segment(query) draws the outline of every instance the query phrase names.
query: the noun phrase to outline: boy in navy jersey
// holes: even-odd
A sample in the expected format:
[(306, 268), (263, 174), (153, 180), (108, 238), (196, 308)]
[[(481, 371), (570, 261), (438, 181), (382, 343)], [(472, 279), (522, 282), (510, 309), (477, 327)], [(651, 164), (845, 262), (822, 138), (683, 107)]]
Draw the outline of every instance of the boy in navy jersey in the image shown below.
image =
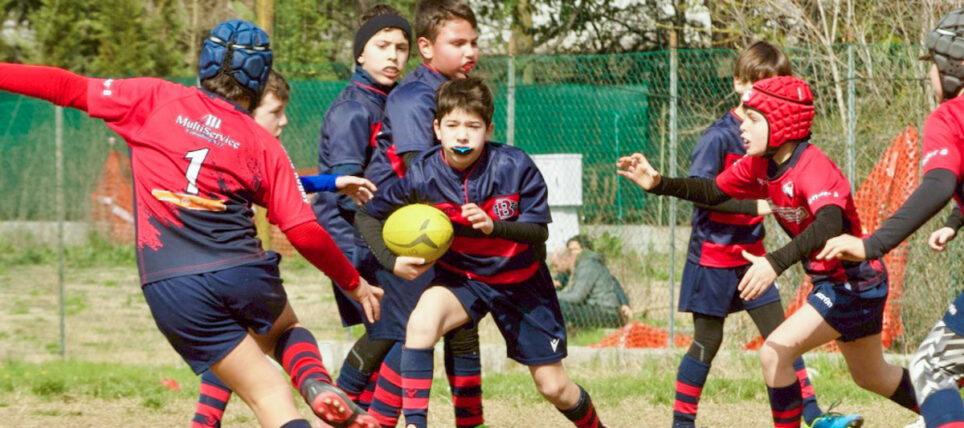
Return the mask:
[[(398, 258), (387, 249), (381, 235), (382, 221), (399, 207), (416, 202), (433, 205), (447, 214), (454, 225), (454, 238), (449, 251), (438, 260), (431, 286), (421, 296), (409, 320), (402, 357), (403, 408), (407, 427), (425, 427), (433, 370), (433, 346), (444, 334), (463, 325), (477, 323), (490, 312), (505, 339), (509, 357), (528, 366), (539, 391), (569, 419), (581, 427), (599, 427), (600, 423), (588, 394), (570, 379), (560, 361), (566, 356), (566, 331), (545, 258), (546, 225), (550, 220), (546, 185), (532, 160), (520, 149), (486, 141), (492, 132), (493, 105), (491, 92), (480, 79), (470, 77), (446, 82), (439, 88), (434, 129), (441, 145), (421, 153), (412, 161), (405, 176), (393, 186), (381, 192), (358, 213), (357, 220), (363, 235), (381, 264), (387, 269), (397, 265)], [(406, 275), (411, 278), (424, 273), (430, 265), (421, 261), (416, 270)]]
[[(362, 13), (353, 46), (355, 69), (350, 82), (341, 92), (325, 114), (319, 141), (319, 173), (361, 177), (369, 164), (376, 145), (375, 140), (381, 131), (386, 99), (405, 69), (409, 55), (412, 33), (409, 23), (394, 7), (379, 4)], [(382, 322), (366, 325), (366, 334), (359, 339), (344, 361), (338, 377), (338, 385), (363, 408), (367, 409), (372, 399), (378, 368), (394, 342), (382, 332), (384, 326), (391, 323), (391, 315)], [(354, 226), (356, 204), (350, 198), (332, 193), (323, 193), (314, 198), (313, 207), (319, 221), (332, 235), (339, 247), (357, 269), (372, 283), (379, 283), (376, 278), (377, 264)], [(335, 287), (334, 294), (343, 325), (348, 326), (363, 322), (359, 306)]]
[[(737, 286), (750, 264), (741, 254), (744, 250), (759, 256), (764, 254), (763, 238), (765, 234), (762, 215), (769, 214), (769, 205), (763, 200), (738, 200), (732, 199), (715, 206), (694, 205), (692, 220), (692, 232), (680, 290), (679, 310), (692, 313), (695, 339), (679, 365), (674, 406), (674, 428), (694, 427), (699, 400), (712, 362), (722, 342), (724, 321), (728, 314), (745, 309), (765, 339), (785, 318), (776, 287), (769, 287), (760, 297), (749, 301), (740, 298)], [(739, 128), (744, 119), (742, 103), (718, 120), (705, 131), (691, 154), (690, 177), (713, 179), (746, 154)], [(734, 68), (734, 90), (741, 96), (758, 80), (779, 75), (791, 75), (790, 61), (777, 47), (764, 41), (758, 41), (742, 52), (737, 59)], [(801, 357), (793, 365), (800, 382), (804, 400), (803, 417), (809, 425), (822, 415)]]
[[(897, 246), (942, 209), (952, 197), (956, 206), (945, 227), (931, 235), (929, 245), (940, 252), (964, 222), (959, 211), (964, 201), (964, 123), (964, 64), (964, 9), (956, 9), (944, 16), (933, 31), (926, 37), (927, 59), (933, 61), (929, 74), (931, 86), (941, 105), (926, 118), (922, 153), (923, 181), (906, 202), (869, 237), (861, 239), (858, 234), (843, 235), (829, 240), (817, 258), (826, 259), (862, 260), (882, 256)], [(922, 414), (928, 427), (964, 427), (964, 406), (958, 388), (964, 376), (964, 293), (960, 293), (922, 342), (910, 365), (910, 371)]]
[[(752, 300), (762, 295), (785, 269), (801, 260), (814, 285), (807, 303), (771, 333), (759, 351), (775, 425), (779, 427), (799, 427), (802, 408), (802, 392), (793, 364), (803, 353), (831, 340), (836, 340), (856, 383), (909, 409), (916, 410), (916, 401), (907, 371), (884, 361), (880, 334), (887, 291), (886, 269), (878, 259), (859, 263), (817, 260), (817, 252), (829, 238), (843, 231), (860, 234), (860, 223), (847, 180), (833, 162), (816, 146), (808, 142), (814, 113), (812, 93), (807, 83), (797, 77), (779, 76), (758, 81), (742, 97), (746, 118), (739, 128), (748, 154), (714, 179), (661, 177), (642, 154), (636, 153), (618, 160), (619, 175), (630, 179), (648, 192), (674, 196), (705, 204), (715, 205), (730, 199), (767, 199), (779, 224), (793, 238), (787, 245), (762, 257), (746, 251), (742, 254), (751, 264), (737, 286), (741, 299)], [(860, 426), (861, 418), (828, 422), (827, 426)]]
[(86, 111), (124, 137), (130, 148), (135, 194), (138, 266), (144, 295), (160, 331), (197, 374), (209, 369), (248, 402), (263, 427), (307, 428), (311, 425), (298, 414), (288, 383), (263, 354), (272, 354), (290, 375), (292, 381), (318, 416), (330, 423), (369, 427), (375, 423), (331, 384), (312, 334), (298, 324), (280, 281), (277, 253), (263, 251), (256, 237), (251, 208), (252, 202), (267, 206), (270, 221), (278, 225), (299, 252), (365, 306), (367, 317), (377, 317), (380, 291), (361, 279), (313, 216), (284, 149), (276, 139), (252, 120), (248, 111), (257, 106), (270, 69), (271, 54), (266, 33), (248, 22), (233, 20), (216, 26), (204, 43), (199, 63), (201, 88), (188, 88), (158, 79), (91, 79), (56, 68), (0, 64), (0, 88)]
[[(420, 152), (437, 145), (432, 125), (436, 112), (435, 91), (444, 81), (466, 77), (475, 65), (479, 55), (476, 17), (468, 3), (462, 0), (420, 0), (416, 6), (415, 19), (416, 43), (424, 62), (405, 77), (387, 98), (382, 126), (376, 139), (376, 149), (364, 174), (381, 189), (387, 190), (404, 175), (408, 165)], [(400, 363), (407, 321), (422, 291), (429, 286), (432, 274), (417, 277), (411, 274), (431, 269), (416, 262), (421, 259), (399, 257), (396, 265), (376, 271), (377, 283), (387, 291), (382, 304), (382, 319), (367, 330), (371, 340), (390, 339), (393, 344), (386, 354), (376, 352), (384, 349), (377, 344), (367, 351), (356, 349), (363, 358), (374, 360), (376, 356), (385, 355), (371, 407), (369, 412), (384, 425), (395, 426), (401, 409)], [(445, 338), (445, 365), (451, 389), (456, 417), (456, 426), (461, 428), (481, 425), (484, 421), (481, 399), (481, 374), (477, 328), (473, 326), (451, 331)]]

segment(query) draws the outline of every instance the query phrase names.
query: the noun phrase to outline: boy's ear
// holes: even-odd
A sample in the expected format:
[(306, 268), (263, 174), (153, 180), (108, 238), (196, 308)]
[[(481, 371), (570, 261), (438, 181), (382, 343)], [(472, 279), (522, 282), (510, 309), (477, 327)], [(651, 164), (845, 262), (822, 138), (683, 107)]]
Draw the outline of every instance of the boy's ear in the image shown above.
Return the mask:
[(434, 56), (434, 47), (432, 41), (425, 37), (419, 37), (416, 42), (418, 48), (421, 56), (425, 62), (430, 62)]
[(494, 131), (494, 122), (490, 122), (487, 128), (485, 137), (488, 142), (489, 139), (490, 141)]
[(436, 138), (440, 141), (441, 141), (440, 125), (439, 119), (435, 119), (433, 122), (433, 126)]

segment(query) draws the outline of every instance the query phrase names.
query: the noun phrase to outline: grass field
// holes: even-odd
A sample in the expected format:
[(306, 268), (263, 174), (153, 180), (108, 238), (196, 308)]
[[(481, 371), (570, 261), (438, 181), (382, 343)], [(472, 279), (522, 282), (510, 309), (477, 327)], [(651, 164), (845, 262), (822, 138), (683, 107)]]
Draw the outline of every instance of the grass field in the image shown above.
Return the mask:
[[(69, 251), (66, 274), (67, 360), (58, 357), (57, 275), (50, 252), (17, 253), (16, 260), (0, 258), (0, 427), (39, 427), (53, 426), (94, 427), (117, 425), (137, 427), (186, 426), (193, 412), (197, 380), (156, 329), (139, 289), (133, 258), (128, 250), (96, 247)], [(613, 427), (670, 426), (675, 372), (682, 350), (655, 353), (616, 364), (588, 363), (569, 366), (572, 376), (591, 393), (605, 423)], [(765, 390), (762, 383), (755, 354), (735, 350), (740, 340), (728, 340), (715, 365), (701, 402), (699, 425), (710, 427), (771, 427)], [(563, 417), (539, 397), (524, 368), (510, 363), (506, 372), (486, 374), (483, 383), (487, 424), (494, 427), (540, 427), (569, 426)], [(840, 398), (842, 411), (859, 411), (865, 415), (868, 427), (900, 427), (914, 419), (910, 413), (853, 385), (839, 357), (816, 353), (807, 356), (818, 395), (824, 405)], [(285, 261), (282, 270), (293, 306), (303, 322), (321, 339), (344, 339), (347, 333), (339, 325), (328, 280), (301, 261)], [(453, 417), (442, 373), (437, 371), (429, 421), (438, 426), (452, 426)], [(226, 413), (226, 426), (256, 426), (253, 416), (241, 402), (234, 398)], [(606, 331), (577, 331), (573, 343), (591, 343), (602, 337)], [(494, 326), (488, 321), (481, 328), (484, 343), (500, 340)], [(181, 388), (177, 392), (162, 385), (162, 379), (174, 379)]]

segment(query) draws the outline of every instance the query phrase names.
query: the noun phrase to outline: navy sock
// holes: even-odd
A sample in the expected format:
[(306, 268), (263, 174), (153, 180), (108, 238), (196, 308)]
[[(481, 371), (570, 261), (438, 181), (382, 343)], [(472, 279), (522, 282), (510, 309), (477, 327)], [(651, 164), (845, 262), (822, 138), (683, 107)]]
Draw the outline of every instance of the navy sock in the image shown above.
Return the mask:
[(481, 371), (480, 357), (478, 353), (465, 353), (452, 350), (447, 348), (445, 355), (445, 367), (450, 386), (455, 414), (455, 420), (457, 428), (469, 428), (478, 426), (484, 423), (482, 404)]
[(699, 400), (711, 366), (696, 359), (687, 354), (683, 358), (678, 368), (675, 399), (673, 408), (674, 412), (673, 427), (681, 428), (694, 426)]
[(405, 346), (402, 353), (401, 361), (403, 397), (403, 410), (406, 425), (414, 425), (419, 428), (424, 428), (427, 424), (427, 416), (434, 364), (434, 348), (413, 349)]
[(298, 420), (293, 420), (286, 423), (279, 428), (311, 428), (311, 424), (307, 420), (303, 419), (296, 419)]
[(364, 391), (371, 375), (362, 372), (349, 364), (343, 364), (336, 382), (338, 387), (344, 391), (348, 397), (357, 403), (360, 396)]
[(192, 428), (220, 428), (223, 414), (231, 395), (231, 391), (212, 371), (208, 370), (201, 374), (200, 392), (195, 414), (192, 420)]
[(804, 420), (808, 425), (812, 425), (813, 421), (817, 418), (821, 416), (823, 412), (818, 405), (816, 395), (808, 375), (803, 358), (801, 357), (794, 361), (793, 366), (799, 383), (801, 388), (802, 404), (802, 416)]
[(577, 385), (580, 391), (580, 396), (575, 406), (567, 410), (560, 410), (561, 413), (574, 423), (577, 428), (599, 428), (601, 425), (600, 420), (589, 395), (581, 386)]
[(802, 409), (802, 403), (801, 390), (799, 382), (794, 382), (786, 387), (767, 387), (775, 428), (799, 428)]
[(927, 397), (920, 407), (921, 413), (924, 417), (928, 427), (940, 427), (946, 424), (959, 423), (964, 423), (964, 403), (961, 398), (959, 391), (954, 389), (942, 389), (934, 392)]
[(378, 380), (369, 412), (381, 425), (393, 427), (397, 425), (403, 402), (402, 392), (401, 360), (403, 347), (401, 343), (396, 343), (384, 358), (383, 363), (378, 373)]
[(896, 390), (889, 398), (892, 401), (916, 413), (922, 413), (918, 405), (915, 392), (911, 382), (909, 372), (907, 369), (902, 369), (902, 378)]

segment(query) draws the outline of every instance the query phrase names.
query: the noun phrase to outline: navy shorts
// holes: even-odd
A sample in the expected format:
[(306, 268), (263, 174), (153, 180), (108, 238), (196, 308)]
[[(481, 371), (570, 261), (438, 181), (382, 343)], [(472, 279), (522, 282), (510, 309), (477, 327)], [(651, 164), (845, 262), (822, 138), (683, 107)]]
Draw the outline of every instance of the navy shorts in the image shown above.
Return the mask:
[(814, 285), (813, 289), (808, 297), (808, 303), (813, 306), (829, 325), (841, 334), (840, 341), (849, 342), (880, 333), (882, 328), (884, 309), (888, 292), (888, 285), (886, 281), (859, 291), (854, 291), (848, 283), (835, 283), (828, 281), (820, 281)]
[(506, 343), (508, 357), (524, 365), (537, 365), (548, 364), (560, 361), (567, 356), (566, 333), (565, 324), (548, 269), (543, 264), (531, 278), (518, 284), (504, 285), (491, 285), (440, 269), (435, 282), (446, 287), (453, 292), (465, 309), (473, 322), (477, 324), (487, 313), (491, 313)]
[(266, 260), (216, 271), (170, 278), (146, 284), (142, 289), (157, 326), (174, 348), (197, 374), (204, 372), (213, 364), (220, 360), (238, 345), (250, 329), (258, 334), (267, 334), (288, 303), (279, 273), (278, 264), (281, 257), (270, 251)]
[[(342, 323), (344, 327), (360, 324), (364, 322), (364, 314), (361, 305), (346, 294), (342, 289), (332, 282), (333, 293)], [(375, 274), (380, 268), (380, 266), (368, 247), (363, 247), (355, 246), (346, 256), (362, 277), (372, 285), (378, 285), (378, 280)]]
[(774, 286), (768, 287), (762, 295), (752, 300), (745, 300), (740, 298), (737, 288), (739, 282), (751, 265), (746, 265), (733, 268), (716, 268), (706, 267), (687, 260), (684, 267), (678, 309), (682, 312), (690, 312), (724, 318), (730, 313), (757, 308), (772, 303), (780, 301), (779, 290)]

